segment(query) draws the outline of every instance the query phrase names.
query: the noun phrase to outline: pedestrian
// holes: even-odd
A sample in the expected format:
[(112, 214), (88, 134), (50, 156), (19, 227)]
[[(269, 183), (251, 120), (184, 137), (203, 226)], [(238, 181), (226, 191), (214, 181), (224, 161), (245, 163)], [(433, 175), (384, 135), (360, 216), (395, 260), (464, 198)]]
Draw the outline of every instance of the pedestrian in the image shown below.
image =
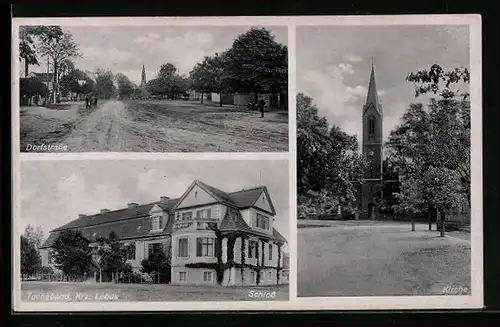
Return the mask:
[(260, 97), (258, 104), (259, 107), (259, 111), (261, 112), (261, 118), (265, 117), (264, 116), (264, 107), (266, 103), (264, 99), (262, 98), (264, 97)]
[(94, 104), (96, 108), (97, 106), (98, 99), (96, 96), (94, 99)]
[(86, 105), (86, 109), (89, 109), (89, 98), (87, 94), (85, 98)]

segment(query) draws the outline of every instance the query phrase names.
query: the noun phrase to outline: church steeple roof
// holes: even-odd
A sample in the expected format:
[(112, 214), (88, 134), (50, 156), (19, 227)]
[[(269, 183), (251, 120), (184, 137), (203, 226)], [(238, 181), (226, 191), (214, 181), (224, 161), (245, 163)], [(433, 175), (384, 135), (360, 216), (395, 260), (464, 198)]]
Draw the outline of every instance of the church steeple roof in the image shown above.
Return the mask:
[(376, 86), (376, 82), (374, 69), (373, 60), (372, 61), (371, 74), (369, 83), (368, 92), (366, 100), (366, 106), (373, 104), (377, 110), (381, 113), (381, 106), (379, 101), (378, 94)]
[(145, 86), (146, 84), (146, 78), (145, 67), (143, 63), (141, 78), (141, 86)]

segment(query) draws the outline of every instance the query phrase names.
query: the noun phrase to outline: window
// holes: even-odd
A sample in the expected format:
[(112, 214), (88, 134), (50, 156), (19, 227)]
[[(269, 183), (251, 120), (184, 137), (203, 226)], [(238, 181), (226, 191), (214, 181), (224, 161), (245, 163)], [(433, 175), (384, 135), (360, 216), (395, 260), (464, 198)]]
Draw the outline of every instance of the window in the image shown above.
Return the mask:
[(48, 252), (48, 263), (53, 263), (54, 260), (53, 255), (53, 250), (49, 249)]
[(375, 133), (375, 131), (376, 121), (374, 117), (369, 117), (368, 124), (368, 132), (370, 135), (374, 135)]
[(269, 244), (268, 249), (269, 247), (269, 260), (272, 260), (273, 258), (273, 248), (272, 244)]
[(268, 280), (271, 281), (272, 279), (272, 272), (268, 272)]
[(269, 229), (269, 218), (261, 214), (257, 213), (256, 216), (256, 227), (263, 229)]
[(188, 239), (186, 238), (180, 238), (178, 241), (178, 257), (180, 258), (184, 258), (188, 257)]
[(205, 219), (211, 218), (211, 209), (203, 209), (201, 210), (197, 210), (196, 215), (196, 216), (199, 220), (200, 218)]
[(127, 260), (135, 260), (135, 256), (136, 248), (135, 243), (129, 243), (127, 247)]
[(187, 280), (187, 272), (179, 272), (179, 281), (182, 282), (186, 282)]
[(162, 244), (160, 243), (151, 243), (149, 244), (148, 245), (148, 256), (150, 256), (155, 253), (160, 253), (162, 250)]
[(180, 215), (182, 215), (181, 220), (191, 220), (192, 218), (192, 212), (184, 212)]
[(256, 276), (254, 271), (251, 271), (250, 274), (250, 282), (252, 282), (252, 283), (256, 282)]
[(161, 224), (160, 226), (161, 218), (160, 216), (154, 216), (156, 217), (152, 217), (152, 228), (150, 229), (155, 230), (161, 230)]
[(249, 241), (248, 248), (248, 258), (256, 258), (257, 242), (255, 241)]
[(212, 282), (212, 272), (210, 271), (204, 271), (203, 274), (203, 281), (206, 282)]
[(197, 238), (197, 248), (196, 253), (197, 251), (197, 257), (214, 257), (215, 239), (213, 238)]

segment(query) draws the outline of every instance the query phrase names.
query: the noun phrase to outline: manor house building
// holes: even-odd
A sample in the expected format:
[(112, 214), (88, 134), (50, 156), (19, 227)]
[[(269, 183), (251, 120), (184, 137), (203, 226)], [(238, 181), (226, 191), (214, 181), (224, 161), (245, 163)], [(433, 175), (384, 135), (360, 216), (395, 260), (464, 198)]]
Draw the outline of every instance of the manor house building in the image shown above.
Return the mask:
[[(59, 235), (66, 230), (76, 230), (92, 242), (101, 237), (108, 237), (111, 232), (115, 232), (120, 241), (129, 245), (128, 261), (136, 272), (140, 271), (141, 261), (155, 252), (162, 251), (171, 257), (171, 284), (217, 284), (217, 267), (223, 266), (222, 286), (236, 285), (275, 284), (286, 282), (288, 272), (285, 266), (283, 246), (288, 242), (274, 227), (276, 212), (267, 187), (263, 186), (228, 193), (199, 181), (195, 180), (179, 198), (161, 197), (159, 201), (146, 204), (129, 203), (126, 208), (115, 210), (102, 209), (99, 214), (83, 215), (65, 225), (51, 231), (48, 238), (41, 247), (42, 266), (53, 266), (51, 255), (51, 247)], [(216, 253), (216, 242), (221, 242), (221, 254)]]

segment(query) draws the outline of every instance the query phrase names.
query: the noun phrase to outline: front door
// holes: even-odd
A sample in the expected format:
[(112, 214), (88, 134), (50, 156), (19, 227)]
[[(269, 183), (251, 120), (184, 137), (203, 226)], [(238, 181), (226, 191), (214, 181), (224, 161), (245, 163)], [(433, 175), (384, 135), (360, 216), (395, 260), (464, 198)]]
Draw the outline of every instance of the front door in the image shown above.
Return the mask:
[(375, 220), (375, 205), (372, 203), (371, 202), (368, 206), (368, 216), (370, 220)]

